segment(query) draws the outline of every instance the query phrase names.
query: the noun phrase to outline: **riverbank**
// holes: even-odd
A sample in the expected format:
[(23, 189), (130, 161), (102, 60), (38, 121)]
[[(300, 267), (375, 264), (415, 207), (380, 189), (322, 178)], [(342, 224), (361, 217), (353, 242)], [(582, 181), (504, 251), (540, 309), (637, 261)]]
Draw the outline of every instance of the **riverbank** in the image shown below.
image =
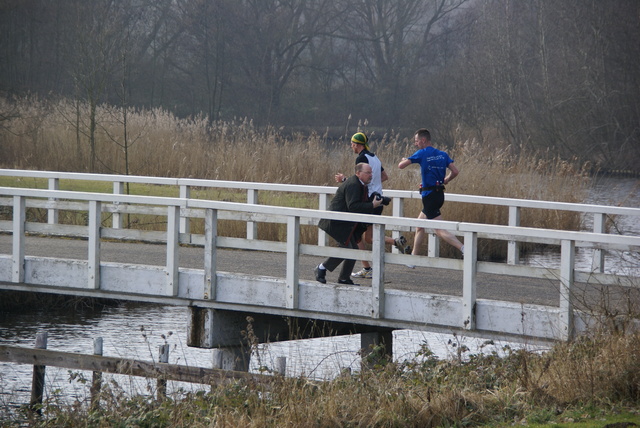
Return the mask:
[(183, 397), (158, 401), (145, 394), (130, 397), (120, 396), (113, 384), (104, 389), (99, 410), (89, 410), (85, 403), (59, 404), (52, 398), (43, 405), (41, 417), (29, 419), (27, 412), (3, 421), (5, 427), (27, 422), (33, 427), (84, 426), (222, 427), (331, 426), (403, 427), (547, 425), (601, 427), (611, 423), (640, 423), (640, 335), (616, 335), (603, 334), (588, 338), (584, 337), (570, 343), (561, 343), (544, 353), (505, 348), (506, 355), (501, 357), (495, 354), (470, 354), (462, 348), (457, 358), (444, 360), (437, 359), (426, 346), (411, 361), (389, 362), (323, 382), (311, 381), (303, 377), (287, 378), (275, 376), (271, 383), (236, 382), (228, 385), (207, 387)]

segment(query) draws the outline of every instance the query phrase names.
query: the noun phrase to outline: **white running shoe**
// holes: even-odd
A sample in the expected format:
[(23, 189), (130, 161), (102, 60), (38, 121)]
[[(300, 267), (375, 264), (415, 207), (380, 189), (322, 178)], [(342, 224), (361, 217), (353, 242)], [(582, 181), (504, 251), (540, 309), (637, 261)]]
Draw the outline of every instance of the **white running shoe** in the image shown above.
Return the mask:
[(366, 269), (364, 268), (360, 270), (360, 271), (352, 273), (351, 276), (357, 278), (362, 278), (371, 279), (372, 277), (372, 269)]

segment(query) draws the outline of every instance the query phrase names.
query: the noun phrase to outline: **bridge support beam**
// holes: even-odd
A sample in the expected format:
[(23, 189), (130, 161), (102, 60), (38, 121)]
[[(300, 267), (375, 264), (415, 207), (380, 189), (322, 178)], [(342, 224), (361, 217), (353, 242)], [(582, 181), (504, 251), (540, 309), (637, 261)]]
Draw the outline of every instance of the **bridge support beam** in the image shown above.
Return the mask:
[(392, 329), (348, 323), (328, 322), (311, 319), (214, 309), (191, 306), (187, 342), (188, 346), (202, 348), (218, 348), (213, 352), (214, 366), (230, 370), (246, 370), (249, 366), (250, 350), (255, 344), (281, 341), (352, 334), (361, 334), (361, 351), (364, 366), (378, 364), (392, 355)]
[(237, 347), (241, 346), (248, 347), (256, 343), (265, 343), (271, 341), (289, 340), (291, 327), (287, 322), (285, 317), (263, 314), (211, 309), (192, 306), (189, 307), (190, 315), (190, 322), (188, 328), (188, 336), (187, 345), (200, 348)]

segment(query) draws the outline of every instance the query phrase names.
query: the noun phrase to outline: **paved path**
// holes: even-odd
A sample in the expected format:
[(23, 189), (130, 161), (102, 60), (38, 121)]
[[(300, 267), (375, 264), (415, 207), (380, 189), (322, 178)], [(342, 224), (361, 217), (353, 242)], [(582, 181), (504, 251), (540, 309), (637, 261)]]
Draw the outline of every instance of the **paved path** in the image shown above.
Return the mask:
[[(478, 273), (477, 278), (478, 286), (477, 297), (482, 298), (548, 305), (557, 305), (559, 301), (558, 282), (546, 280), (484, 274)], [(385, 277), (386, 288), (456, 296), (462, 296), (462, 271), (420, 267), (411, 270), (403, 265), (388, 264)], [(251, 274), (285, 278), (285, 253), (219, 249), (217, 265), (219, 271)], [(131, 243), (102, 242), (101, 247), (101, 261), (164, 266), (166, 262), (166, 247), (162, 245)], [(25, 248), (25, 255), (86, 260), (88, 252), (86, 240), (34, 237), (27, 237)], [(204, 265), (203, 249), (196, 247), (179, 247), (179, 267), (203, 269)], [(300, 262), (300, 276), (302, 280), (315, 281), (313, 268), (324, 259), (318, 257), (302, 255)], [(0, 254), (10, 254), (12, 246), (12, 235), (0, 234)], [(328, 282), (337, 281), (338, 270), (327, 274)], [(359, 278), (356, 282), (363, 286), (370, 286), (371, 280)], [(360, 269), (360, 262), (356, 262), (356, 269)]]

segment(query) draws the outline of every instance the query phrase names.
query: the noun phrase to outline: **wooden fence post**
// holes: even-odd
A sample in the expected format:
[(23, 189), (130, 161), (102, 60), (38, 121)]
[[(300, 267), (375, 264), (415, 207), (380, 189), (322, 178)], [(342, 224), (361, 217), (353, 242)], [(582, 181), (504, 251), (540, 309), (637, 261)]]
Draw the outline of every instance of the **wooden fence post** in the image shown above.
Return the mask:
[[(101, 386), (102, 374), (100, 371), (93, 371), (92, 378), (92, 384), (90, 388), (91, 402), (91, 410), (97, 410), (99, 403), (99, 398), (101, 390)], [(102, 337), (98, 337), (94, 339), (94, 355), (103, 356), (103, 341)]]
[[(41, 407), (43, 396), (45, 377), (45, 372), (46, 366), (42, 365), (34, 365), (33, 368), (32, 387), (30, 405), (30, 410), (35, 411), (39, 414), (41, 414)], [(47, 349), (47, 332), (39, 332), (36, 336), (35, 348), (40, 349)]]
[[(166, 399), (166, 390), (167, 380), (160, 377), (157, 382), (157, 399), (162, 400)], [(168, 363), (169, 359), (169, 354), (170, 346), (169, 344), (159, 345), (159, 363)]]

